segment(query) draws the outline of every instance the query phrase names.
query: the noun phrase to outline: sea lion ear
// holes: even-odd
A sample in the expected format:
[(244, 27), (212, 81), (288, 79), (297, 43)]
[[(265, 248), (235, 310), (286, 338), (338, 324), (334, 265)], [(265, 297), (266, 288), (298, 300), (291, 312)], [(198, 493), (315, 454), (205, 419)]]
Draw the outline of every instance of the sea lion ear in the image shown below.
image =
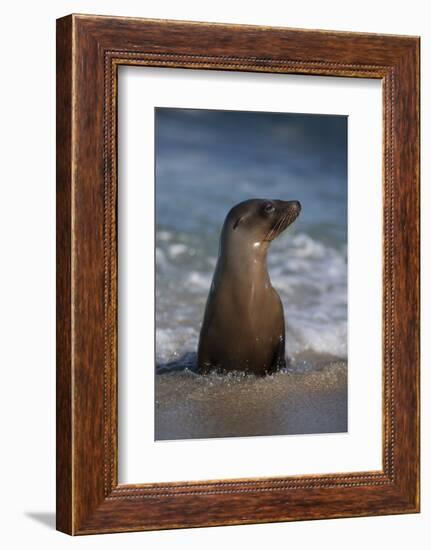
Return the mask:
[(234, 231), (241, 222), (243, 218), (244, 217), (239, 217), (235, 222), (233, 225), (233, 229)]

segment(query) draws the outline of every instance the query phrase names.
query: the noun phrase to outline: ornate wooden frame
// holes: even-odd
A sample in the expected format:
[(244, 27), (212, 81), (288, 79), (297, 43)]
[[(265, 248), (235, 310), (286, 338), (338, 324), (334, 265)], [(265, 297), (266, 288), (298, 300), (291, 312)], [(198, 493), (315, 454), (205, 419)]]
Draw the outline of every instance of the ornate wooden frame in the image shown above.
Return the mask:
[[(414, 37), (107, 17), (71, 15), (57, 21), (57, 529), (70, 534), (79, 534), (388, 514), (419, 512), (419, 38)], [(116, 114), (117, 67), (124, 64), (202, 69), (378, 78), (383, 82), (384, 122), (384, 164), (383, 367), (383, 470), (337, 474), (198, 482), (119, 485), (117, 477), (117, 299), (116, 202), (117, 192), (116, 147)]]

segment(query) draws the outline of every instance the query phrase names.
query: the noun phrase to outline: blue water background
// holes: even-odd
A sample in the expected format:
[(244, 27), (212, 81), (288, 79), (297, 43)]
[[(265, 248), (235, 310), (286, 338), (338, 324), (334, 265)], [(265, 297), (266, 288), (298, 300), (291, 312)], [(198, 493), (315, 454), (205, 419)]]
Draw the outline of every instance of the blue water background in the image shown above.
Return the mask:
[(292, 227), (272, 245), (268, 259), (271, 281), (283, 300), (287, 324), (287, 352), (294, 359), (310, 352), (316, 357), (325, 354), (347, 359), (347, 117), (343, 116), (157, 108), (155, 112), (156, 162), (156, 357), (159, 365), (195, 353), (206, 299), (217, 256), (219, 234), (226, 214), (235, 203), (254, 197), (300, 201), (303, 207), (301, 215)]

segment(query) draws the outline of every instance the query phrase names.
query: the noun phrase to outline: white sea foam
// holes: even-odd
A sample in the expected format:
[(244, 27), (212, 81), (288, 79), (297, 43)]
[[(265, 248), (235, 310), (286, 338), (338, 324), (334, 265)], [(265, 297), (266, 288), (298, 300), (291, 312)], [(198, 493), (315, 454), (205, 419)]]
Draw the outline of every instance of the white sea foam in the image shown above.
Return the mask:
[(204, 273), (193, 271), (187, 276), (187, 281), (191, 286), (191, 291), (195, 292), (199, 292), (202, 290), (208, 291), (210, 287), (212, 276), (210, 273)]
[(178, 256), (187, 252), (187, 247), (185, 244), (181, 243), (177, 243), (171, 245), (168, 250), (170, 258), (175, 258)]
[[(283, 301), (287, 326), (287, 354), (294, 359), (305, 352), (331, 355), (343, 359), (347, 359), (347, 261), (346, 248), (336, 249), (304, 233), (285, 235), (273, 243), (268, 256), (269, 269), (272, 283)], [(210, 249), (196, 238), (163, 230), (161, 238), (157, 235), (156, 266), (157, 270), (156, 307), (157, 324), (156, 339), (156, 356), (159, 364), (177, 360), (188, 353), (196, 352), (199, 332), (215, 263), (214, 246)]]

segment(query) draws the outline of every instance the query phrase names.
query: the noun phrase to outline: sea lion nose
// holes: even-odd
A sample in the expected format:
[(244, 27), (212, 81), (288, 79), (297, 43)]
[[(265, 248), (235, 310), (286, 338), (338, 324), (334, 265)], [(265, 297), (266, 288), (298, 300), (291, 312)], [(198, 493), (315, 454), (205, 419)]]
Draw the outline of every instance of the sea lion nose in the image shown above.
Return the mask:
[(299, 201), (295, 200), (291, 201), (286, 201), (286, 207), (293, 210), (299, 214), (302, 208), (301, 204)]

